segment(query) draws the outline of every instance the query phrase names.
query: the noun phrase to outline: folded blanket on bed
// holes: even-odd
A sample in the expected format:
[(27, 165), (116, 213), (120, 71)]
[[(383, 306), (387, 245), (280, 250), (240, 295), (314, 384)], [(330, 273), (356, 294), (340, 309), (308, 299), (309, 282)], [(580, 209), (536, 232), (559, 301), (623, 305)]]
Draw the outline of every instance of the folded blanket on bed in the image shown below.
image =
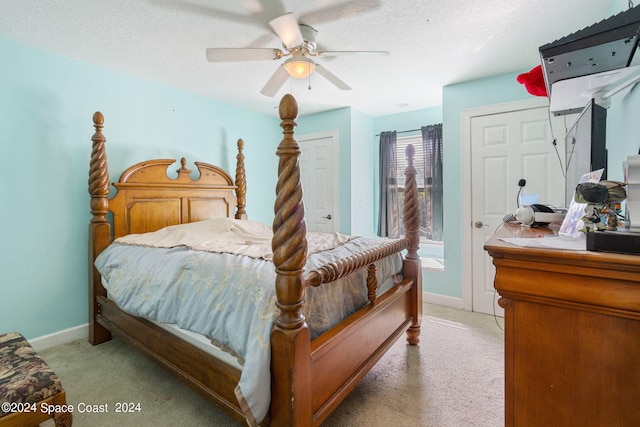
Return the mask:
[[(171, 248), (184, 245), (190, 249), (220, 253), (229, 253), (247, 256), (260, 259), (271, 260), (273, 256), (271, 245), (273, 234), (272, 228), (262, 223), (244, 220), (237, 220), (224, 217), (191, 223), (166, 227), (155, 232), (140, 234), (133, 234), (122, 237), (115, 241), (119, 243), (164, 248)], [(337, 233), (329, 233), (307, 232), (308, 255), (335, 248), (349, 241), (353, 237)]]

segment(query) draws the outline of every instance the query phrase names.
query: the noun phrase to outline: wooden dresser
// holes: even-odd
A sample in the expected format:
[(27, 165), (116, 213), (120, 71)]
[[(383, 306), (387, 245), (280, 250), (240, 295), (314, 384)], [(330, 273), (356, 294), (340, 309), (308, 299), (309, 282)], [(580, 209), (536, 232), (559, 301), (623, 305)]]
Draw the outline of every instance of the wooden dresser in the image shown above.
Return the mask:
[(527, 237), (532, 232), (538, 234), (540, 230), (508, 225), (503, 227), (483, 246), (492, 257), (496, 270), (494, 285), (501, 297), (498, 303), (505, 309), (505, 426), (640, 426), (640, 256), (597, 252), (523, 248), (504, 242), (496, 237)]

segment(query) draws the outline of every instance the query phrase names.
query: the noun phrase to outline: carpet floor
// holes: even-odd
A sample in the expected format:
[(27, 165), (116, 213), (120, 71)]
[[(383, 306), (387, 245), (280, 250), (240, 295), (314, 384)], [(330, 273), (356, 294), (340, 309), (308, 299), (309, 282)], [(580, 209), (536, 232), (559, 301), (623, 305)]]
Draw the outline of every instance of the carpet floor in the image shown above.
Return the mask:
[[(425, 303), (420, 346), (409, 346), (402, 337), (365, 377), (322, 425), (330, 427), (358, 426), (495, 427), (504, 426), (504, 368), (502, 319)], [(41, 351), (41, 355), (59, 376), (66, 391), (68, 403), (74, 405), (74, 427), (129, 426), (239, 426), (233, 420), (199, 395), (118, 339), (93, 347), (84, 339)], [(134, 403), (134, 413), (118, 413), (114, 410), (119, 403)], [(99, 409), (109, 407), (107, 412), (79, 412), (81, 407), (92, 408)], [(54, 426), (49, 420), (42, 427)]]

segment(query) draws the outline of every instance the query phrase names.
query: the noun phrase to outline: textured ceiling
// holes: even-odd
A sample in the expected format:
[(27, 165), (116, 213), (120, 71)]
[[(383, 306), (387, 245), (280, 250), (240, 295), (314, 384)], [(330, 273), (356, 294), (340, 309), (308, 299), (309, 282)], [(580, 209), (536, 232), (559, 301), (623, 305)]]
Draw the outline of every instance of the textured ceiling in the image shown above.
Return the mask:
[[(605, 18), (611, 0), (424, 0), (121, 0), (0, 0), (0, 37), (48, 51), (196, 93), (258, 112), (276, 115), (275, 107), (283, 93), (291, 92), (297, 99), (303, 115), (349, 105), (373, 117), (441, 105), (441, 92), (444, 85), (510, 72), (526, 70), (540, 63), (538, 47)], [(387, 50), (390, 56), (343, 56), (316, 60), (352, 87), (352, 91), (340, 91), (316, 73), (308, 80), (289, 80), (273, 99), (260, 94), (260, 90), (279, 65), (280, 61), (209, 63), (204, 56), (206, 47), (282, 47), (268, 25), (269, 20), (286, 12), (293, 12), (301, 22), (318, 29), (318, 45), (321, 50)]]

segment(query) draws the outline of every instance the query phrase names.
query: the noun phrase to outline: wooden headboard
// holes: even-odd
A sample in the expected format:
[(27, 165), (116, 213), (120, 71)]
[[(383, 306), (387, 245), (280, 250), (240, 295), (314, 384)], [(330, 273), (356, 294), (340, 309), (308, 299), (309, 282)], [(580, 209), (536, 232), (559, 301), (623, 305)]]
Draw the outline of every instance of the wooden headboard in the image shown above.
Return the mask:
[(231, 177), (223, 170), (208, 163), (196, 162), (200, 175), (198, 179), (192, 180), (190, 176), (192, 171), (186, 168), (186, 160), (182, 158), (177, 178), (172, 179), (167, 176), (167, 169), (176, 161), (172, 159), (161, 159), (148, 161), (136, 164), (125, 171), (114, 185), (118, 192), (109, 202), (109, 209), (113, 214), (114, 238), (128, 234), (155, 231), (166, 226), (220, 217), (235, 218), (237, 203), (235, 192), (236, 188)]
[[(97, 296), (107, 296), (100, 277), (92, 262), (114, 239), (127, 234), (155, 231), (166, 226), (220, 217), (246, 219), (246, 180), (243, 151), (244, 143), (240, 138), (237, 143), (238, 148), (235, 183), (229, 174), (219, 167), (204, 162), (195, 162), (200, 174), (197, 179), (191, 179), (191, 171), (186, 168), (186, 161), (183, 157), (177, 178), (170, 178), (166, 171), (176, 161), (172, 159), (163, 159), (141, 162), (127, 169), (114, 185), (118, 192), (109, 200), (110, 185), (105, 145), (106, 139), (103, 134), (104, 118), (99, 111), (93, 115), (95, 132), (92, 138), (92, 149), (89, 174), (90, 209), (92, 216), (89, 226), (89, 244), (90, 266), (89, 270), (90, 326), (90, 342), (103, 342), (109, 338), (110, 332), (105, 328), (95, 328), (95, 314), (100, 312)], [(113, 213), (113, 230), (107, 217), (108, 211)]]
[(113, 213), (113, 225), (112, 240), (128, 234), (154, 231), (167, 226), (220, 217), (246, 219), (245, 203), (246, 199), (246, 179), (244, 167), (243, 141), (238, 139), (238, 150), (236, 172), (236, 185), (230, 175), (220, 167), (205, 162), (195, 162), (200, 176), (192, 180), (190, 170), (186, 168), (186, 158), (181, 158), (181, 167), (177, 171), (177, 178), (172, 178), (167, 175), (167, 169), (177, 161), (173, 159), (161, 159), (145, 161), (134, 165), (123, 172), (118, 181), (113, 184), (117, 190), (116, 194), (109, 200), (109, 179), (105, 148), (106, 140), (102, 133), (104, 119), (102, 113), (96, 112), (93, 118), (96, 131), (92, 138), (93, 146), (90, 168), (89, 191), (91, 198), (92, 223), (101, 223), (106, 221), (106, 210)]

